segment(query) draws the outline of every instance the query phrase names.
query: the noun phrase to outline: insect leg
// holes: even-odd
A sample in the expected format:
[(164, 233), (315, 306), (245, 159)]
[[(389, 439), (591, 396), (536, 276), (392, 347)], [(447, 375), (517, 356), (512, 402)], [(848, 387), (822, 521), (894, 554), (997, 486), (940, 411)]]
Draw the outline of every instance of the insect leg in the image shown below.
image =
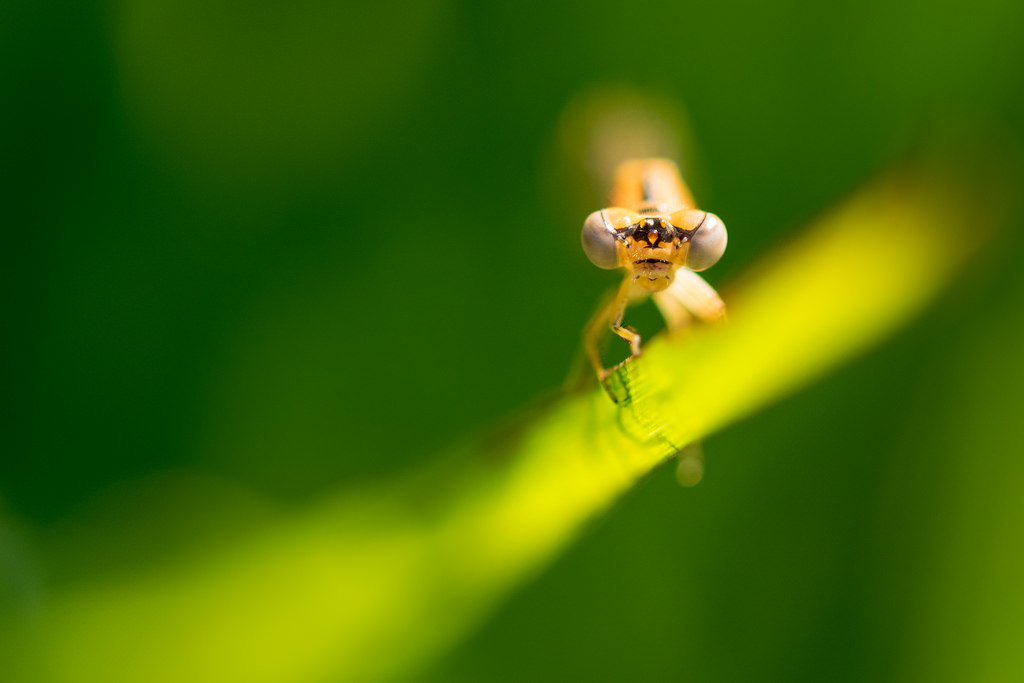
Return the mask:
[(699, 275), (695, 272), (680, 268), (676, 273), (673, 283), (667, 290), (654, 294), (654, 300), (665, 319), (669, 332), (673, 333), (687, 326), (694, 316), (704, 322), (717, 322), (725, 319), (725, 304), (714, 289)]
[(608, 328), (615, 334), (629, 343), (631, 351), (631, 357), (637, 357), (640, 353), (641, 337), (636, 331), (621, 325), (624, 315), (632, 293), (632, 284), (629, 280), (625, 280), (614, 297), (606, 304), (600, 308), (587, 325), (584, 336), (584, 343), (586, 352), (599, 378), (604, 380), (611, 371), (604, 369), (600, 351), (602, 338)]

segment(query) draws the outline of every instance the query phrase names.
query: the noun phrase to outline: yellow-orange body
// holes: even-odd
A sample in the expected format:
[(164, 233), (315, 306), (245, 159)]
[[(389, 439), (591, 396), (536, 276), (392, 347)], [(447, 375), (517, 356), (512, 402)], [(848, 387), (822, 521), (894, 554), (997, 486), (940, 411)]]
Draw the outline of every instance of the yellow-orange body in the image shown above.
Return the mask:
[(625, 278), (614, 300), (600, 311), (588, 327), (586, 349), (600, 377), (606, 377), (598, 349), (600, 332), (607, 324), (615, 334), (629, 342), (632, 357), (641, 353), (639, 333), (621, 324), (628, 302), (652, 294), (671, 332), (689, 323), (693, 316), (705, 321), (715, 321), (724, 317), (724, 304), (713, 289), (694, 271), (704, 270), (719, 259), (727, 243), (725, 227), (717, 216), (698, 209), (675, 164), (667, 159), (638, 159), (623, 162), (616, 171), (610, 196), (611, 207), (594, 212), (585, 220), (582, 237), (584, 250), (595, 265), (604, 268), (625, 268)]
[(609, 199), (611, 206), (624, 207), (639, 213), (651, 210), (667, 215), (682, 209), (694, 209), (696, 205), (688, 188), (682, 180), (676, 164), (666, 159), (642, 159), (626, 161), (619, 165), (616, 171)]

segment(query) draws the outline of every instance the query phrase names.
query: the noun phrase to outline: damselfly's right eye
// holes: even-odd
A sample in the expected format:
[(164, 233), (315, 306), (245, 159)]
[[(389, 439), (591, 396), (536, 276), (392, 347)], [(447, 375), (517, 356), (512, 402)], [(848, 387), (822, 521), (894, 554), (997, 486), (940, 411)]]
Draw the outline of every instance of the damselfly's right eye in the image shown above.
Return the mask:
[(690, 270), (699, 272), (711, 267), (722, 257), (727, 245), (727, 231), (720, 218), (714, 214), (692, 209), (687, 209), (673, 213), (669, 219), (673, 226), (691, 234), (685, 265)]
[(722, 256), (727, 246), (727, 231), (721, 219), (716, 214), (708, 213), (692, 239), (686, 261), (686, 267), (694, 271), (702, 271), (714, 265)]
[(617, 243), (622, 239), (620, 232), (625, 230), (639, 221), (641, 217), (635, 212), (620, 208), (608, 208), (593, 212), (586, 218), (582, 231), (581, 239), (584, 252), (592, 263), (602, 269), (613, 269), (620, 265)]

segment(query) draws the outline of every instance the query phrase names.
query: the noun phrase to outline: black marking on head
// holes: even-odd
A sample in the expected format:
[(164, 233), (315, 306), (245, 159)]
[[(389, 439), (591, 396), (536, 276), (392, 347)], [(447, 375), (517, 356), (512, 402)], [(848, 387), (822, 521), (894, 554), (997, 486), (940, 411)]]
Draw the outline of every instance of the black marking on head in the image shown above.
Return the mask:
[(656, 246), (661, 242), (668, 242), (673, 241), (678, 231), (674, 226), (662, 217), (645, 217), (635, 226), (633, 236), (638, 241), (645, 241), (651, 249)]
[(700, 230), (706, 220), (708, 215), (706, 211), (703, 217), (699, 224), (691, 231), (691, 234), (695, 234), (696, 232)]
[(685, 243), (691, 241), (694, 235), (699, 231), (706, 221), (708, 215), (706, 211), (700, 223), (692, 229), (688, 230), (685, 230), (676, 226), (672, 226), (675, 230), (680, 242)]
[(634, 264), (649, 263), (655, 263), (670, 264), (670, 261), (662, 259), (642, 259), (634, 261)]
[(605, 227), (612, 235), (616, 240), (625, 243), (628, 236), (630, 236), (635, 227), (632, 225), (622, 229), (614, 229), (611, 225), (603, 209), (601, 211), (601, 217)]

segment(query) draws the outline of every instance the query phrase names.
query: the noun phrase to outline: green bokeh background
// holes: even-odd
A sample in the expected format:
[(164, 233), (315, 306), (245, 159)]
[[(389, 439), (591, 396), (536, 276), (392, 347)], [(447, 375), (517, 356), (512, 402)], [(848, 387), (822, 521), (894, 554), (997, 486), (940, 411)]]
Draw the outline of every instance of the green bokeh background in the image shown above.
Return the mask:
[[(697, 197), (730, 225), (730, 251), (708, 278), (721, 285), (937, 126), (950, 122), (1012, 142), (1024, 132), (1024, 5), (1013, 1), (781, 3), (476, 3), (447, 1), (251, 3), (192, 0), (63, 4), (9, 0), (0, 11), (0, 149), (6, 408), (0, 458), (0, 610), (31, 616), (55, 585), (159, 564), (336, 492), (414, 468), (442, 447), (559, 386), (577, 349), (580, 330), (612, 277), (589, 266), (578, 247), (578, 222), (600, 200), (557, 188), (560, 120), (578, 93), (611, 82), (684, 102), (698, 147)], [(425, 681), (861, 681), (1008, 681), (1024, 679), (1024, 294), (1019, 219), (915, 327), (827, 380), (706, 441), (707, 479), (694, 490), (680, 489), (666, 468), (648, 478), (550, 569), (515, 595), (480, 632), (421, 676)], [(867, 235), (864, 255), (884, 246), (884, 235)]]

